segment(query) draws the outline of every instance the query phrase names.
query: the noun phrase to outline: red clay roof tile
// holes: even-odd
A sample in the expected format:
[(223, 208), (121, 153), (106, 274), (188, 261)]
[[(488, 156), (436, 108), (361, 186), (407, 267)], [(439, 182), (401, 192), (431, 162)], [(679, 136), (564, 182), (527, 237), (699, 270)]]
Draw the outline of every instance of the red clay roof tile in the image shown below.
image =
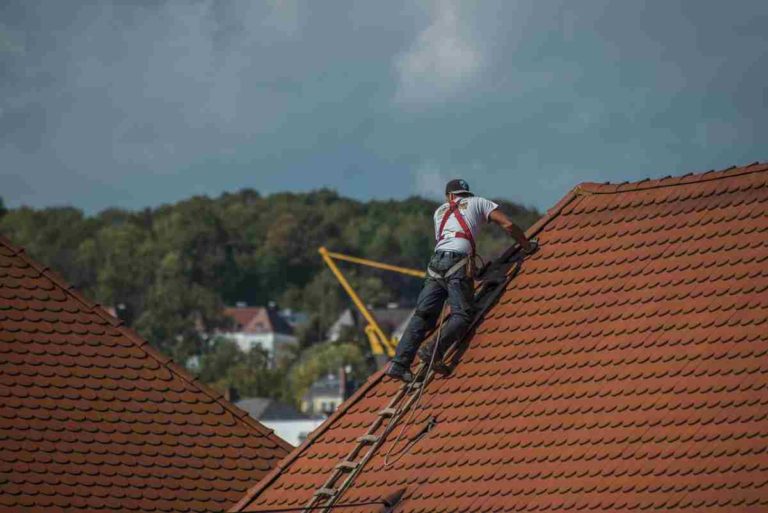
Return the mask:
[[(451, 376), (430, 382), (405, 438), (415, 435), (433, 415), (438, 425), (388, 468), (383, 459), (400, 427), (396, 428), (336, 504), (375, 500), (404, 487), (408, 488), (393, 512), (701, 510), (758, 512), (768, 509), (768, 304), (768, 164), (755, 164), (744, 167), (620, 185), (586, 183), (575, 188), (529, 231), (540, 239), (541, 250), (527, 260), (509, 286), (473, 331), (466, 351)], [(243, 498), (235, 510), (256, 511), (305, 505), (397, 391), (397, 384), (375, 375), (318, 430)], [(352, 507), (344, 511), (371, 511)]]
[(191, 377), (100, 308), (73, 291), (61, 278), (34, 262), (0, 236), (0, 512), (37, 511), (223, 511), (233, 504), (253, 481), (261, 478), (288, 452), (289, 445)]

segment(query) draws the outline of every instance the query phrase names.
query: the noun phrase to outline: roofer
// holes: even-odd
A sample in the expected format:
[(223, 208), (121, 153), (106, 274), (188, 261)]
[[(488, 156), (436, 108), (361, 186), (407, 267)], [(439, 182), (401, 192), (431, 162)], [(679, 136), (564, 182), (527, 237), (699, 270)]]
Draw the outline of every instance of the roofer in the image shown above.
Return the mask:
[(473, 271), (476, 248), (475, 238), (481, 225), (487, 222), (495, 222), (512, 236), (526, 253), (532, 252), (534, 247), (522, 230), (501, 211), (496, 203), (472, 194), (467, 182), (459, 178), (448, 182), (445, 189), (446, 201), (434, 212), (436, 247), (427, 269), (428, 274), (425, 284), (418, 297), (415, 311), (409, 322), (397, 347), (395, 356), (387, 368), (386, 375), (409, 383), (413, 378), (410, 366), (427, 332), (435, 327), (446, 299), (450, 307), (450, 313), (440, 331), (440, 340), (433, 346), (436, 352), (433, 357), (430, 347), (419, 350), (419, 358), (426, 363), (432, 359), (432, 369), (444, 375), (450, 372), (443, 360), (443, 352), (455, 341), (461, 339), (469, 326), (473, 312)]

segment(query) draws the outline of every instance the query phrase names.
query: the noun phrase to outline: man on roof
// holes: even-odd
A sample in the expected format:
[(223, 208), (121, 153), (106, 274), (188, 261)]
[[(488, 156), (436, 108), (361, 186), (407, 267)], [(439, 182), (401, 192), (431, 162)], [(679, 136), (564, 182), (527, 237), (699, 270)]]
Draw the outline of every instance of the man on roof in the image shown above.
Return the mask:
[[(476, 251), (475, 238), (482, 224), (492, 222), (500, 226), (512, 236), (526, 253), (532, 252), (534, 247), (522, 230), (501, 211), (495, 202), (472, 195), (467, 181), (455, 178), (447, 183), (445, 191), (446, 201), (434, 212), (436, 247), (427, 269), (428, 277), (418, 297), (415, 311), (398, 344), (395, 356), (387, 368), (386, 375), (409, 383), (413, 378), (410, 367), (418, 350), (421, 361), (432, 362), (432, 369), (444, 375), (449, 373), (449, 369), (443, 361), (443, 353), (453, 342), (462, 338), (470, 324), (473, 311), (473, 284), (472, 275)], [(419, 348), (427, 332), (434, 328), (439, 318), (446, 298), (451, 311), (440, 330), (440, 339), (432, 348)]]

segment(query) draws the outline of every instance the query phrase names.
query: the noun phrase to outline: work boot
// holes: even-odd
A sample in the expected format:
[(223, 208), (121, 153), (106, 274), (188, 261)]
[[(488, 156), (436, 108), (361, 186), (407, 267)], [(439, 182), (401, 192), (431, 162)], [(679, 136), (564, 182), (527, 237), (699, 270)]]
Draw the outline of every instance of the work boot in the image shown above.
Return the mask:
[(417, 354), (419, 358), (424, 365), (428, 365), (432, 359), (432, 352), (434, 346), (430, 344), (427, 346), (423, 346), (418, 350)]
[(450, 369), (445, 363), (440, 355), (435, 355), (433, 360), (432, 356), (433, 346), (423, 347), (417, 352), (420, 359), (425, 366), (429, 366), (430, 362), (432, 362), (432, 370), (441, 375), (446, 376), (450, 374)]
[(439, 359), (436, 357), (432, 364), (432, 370), (437, 373), (443, 376), (448, 376), (451, 372), (451, 371), (447, 364), (441, 358)]
[(385, 372), (386, 376), (408, 383), (412, 382), (414, 377), (409, 369), (398, 362), (392, 361)]

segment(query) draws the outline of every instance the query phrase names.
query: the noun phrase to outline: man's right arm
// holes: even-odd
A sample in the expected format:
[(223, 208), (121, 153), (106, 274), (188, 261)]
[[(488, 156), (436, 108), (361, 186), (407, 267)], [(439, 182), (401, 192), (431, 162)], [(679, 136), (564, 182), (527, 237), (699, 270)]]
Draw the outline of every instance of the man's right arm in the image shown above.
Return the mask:
[(525, 234), (523, 230), (512, 221), (498, 208), (496, 208), (489, 214), (489, 220), (500, 226), (503, 229), (512, 237), (516, 240), (525, 253), (531, 253), (533, 250), (533, 246)]

